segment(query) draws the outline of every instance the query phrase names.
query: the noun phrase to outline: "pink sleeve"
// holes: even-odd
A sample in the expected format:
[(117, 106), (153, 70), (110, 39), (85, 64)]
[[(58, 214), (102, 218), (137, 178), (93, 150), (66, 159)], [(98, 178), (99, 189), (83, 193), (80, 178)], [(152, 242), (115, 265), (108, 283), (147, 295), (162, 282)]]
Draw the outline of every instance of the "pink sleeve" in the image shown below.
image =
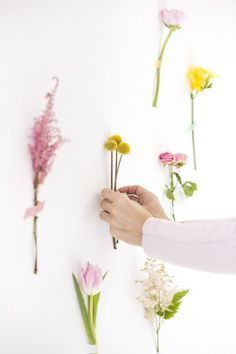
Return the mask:
[(143, 227), (143, 232), (142, 243), (144, 250), (149, 257), (157, 258), (164, 261), (177, 265), (205, 271), (221, 273), (236, 274), (236, 218), (219, 220), (211, 220), (182, 222), (174, 222), (169, 220), (154, 218), (149, 218), (145, 223)]

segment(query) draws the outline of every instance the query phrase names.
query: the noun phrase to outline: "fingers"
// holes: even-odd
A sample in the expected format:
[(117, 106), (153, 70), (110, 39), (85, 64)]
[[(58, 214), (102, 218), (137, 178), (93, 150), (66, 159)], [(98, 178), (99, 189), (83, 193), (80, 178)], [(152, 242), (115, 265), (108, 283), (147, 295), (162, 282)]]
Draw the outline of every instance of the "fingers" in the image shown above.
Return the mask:
[(107, 199), (103, 199), (100, 203), (101, 208), (105, 211), (109, 212), (107, 213), (112, 213), (114, 207), (112, 203), (113, 202), (108, 201)]
[(138, 185), (134, 185), (130, 186), (126, 186), (119, 188), (119, 192), (124, 193), (135, 195), (139, 197), (140, 197), (149, 192), (149, 191), (142, 187)]
[(112, 201), (116, 200), (117, 196), (118, 198), (119, 192), (117, 192), (107, 188), (103, 189), (101, 192), (101, 196), (105, 199), (110, 200), (108, 201)]
[(140, 203), (140, 197), (139, 197), (135, 195), (128, 195), (129, 199), (138, 203)]
[(111, 218), (110, 214), (103, 210), (104, 211), (100, 212), (100, 218), (104, 221), (110, 223), (111, 222)]

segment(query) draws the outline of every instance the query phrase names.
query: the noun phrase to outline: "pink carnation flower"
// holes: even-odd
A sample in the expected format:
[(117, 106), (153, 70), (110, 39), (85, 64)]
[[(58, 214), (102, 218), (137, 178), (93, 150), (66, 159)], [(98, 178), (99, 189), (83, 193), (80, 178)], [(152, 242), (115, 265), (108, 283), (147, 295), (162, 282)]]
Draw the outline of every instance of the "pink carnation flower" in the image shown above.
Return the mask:
[(159, 159), (163, 165), (173, 165), (173, 164), (175, 161), (175, 156), (172, 154), (168, 152), (163, 152), (165, 153), (161, 153), (159, 156)]
[(46, 108), (43, 112), (42, 115), (35, 119), (35, 121), (30, 138), (31, 138), (31, 142), (29, 145), (29, 149), (31, 157), (34, 176), (34, 185), (36, 186), (43, 183), (50, 170), (54, 160), (56, 150), (59, 148), (64, 141), (61, 136), (60, 129), (55, 126), (56, 121), (54, 117), (55, 115), (53, 110), (54, 102), (54, 98), (58, 85), (58, 77), (53, 78), (56, 82), (54, 89), (46, 95), (47, 103)]
[(185, 19), (185, 14), (181, 11), (174, 9), (170, 10), (164, 9), (160, 12), (160, 18), (163, 23), (169, 28), (174, 29), (172, 30), (180, 29), (182, 24)]

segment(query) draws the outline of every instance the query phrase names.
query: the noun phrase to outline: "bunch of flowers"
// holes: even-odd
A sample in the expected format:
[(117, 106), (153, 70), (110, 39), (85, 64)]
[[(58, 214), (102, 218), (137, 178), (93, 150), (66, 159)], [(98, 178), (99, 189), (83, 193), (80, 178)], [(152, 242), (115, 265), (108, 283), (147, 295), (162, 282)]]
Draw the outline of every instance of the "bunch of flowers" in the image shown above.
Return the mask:
[(164, 264), (160, 263), (156, 260), (152, 259), (147, 259), (144, 267), (142, 270), (146, 275), (144, 279), (136, 281), (141, 284), (141, 294), (138, 299), (144, 307), (145, 318), (151, 321), (153, 325), (156, 335), (156, 349), (158, 354), (160, 347), (159, 344), (159, 333), (161, 325), (164, 321), (170, 319), (175, 316), (181, 304), (183, 298), (190, 290), (180, 290), (173, 284), (173, 280), (166, 272)]
[[(118, 176), (119, 171), (123, 155), (126, 155), (130, 153), (130, 145), (122, 140), (122, 137), (119, 135), (113, 135), (105, 142), (104, 147), (106, 150), (110, 152), (111, 159), (110, 166), (110, 188), (115, 191), (117, 190), (117, 186)], [(117, 241), (115, 237), (112, 237), (113, 241), (113, 248), (115, 249), (118, 247), (116, 247), (118, 240)]]
[(55, 154), (58, 149), (65, 141), (61, 136), (60, 130), (56, 125), (55, 114), (53, 110), (54, 106), (54, 99), (56, 91), (57, 90), (59, 81), (57, 77), (54, 77), (55, 85), (53, 90), (46, 95), (47, 102), (46, 107), (41, 116), (37, 117), (33, 126), (30, 137), (29, 150), (32, 162), (33, 176), (33, 187), (34, 191), (33, 206), (25, 211), (25, 218), (33, 217), (33, 235), (35, 246), (34, 274), (38, 273), (38, 259), (37, 236), (37, 227), (38, 213), (42, 211), (44, 206), (44, 202), (40, 202), (38, 198), (39, 188), (44, 182), (47, 176), (50, 171), (55, 158)]
[(174, 221), (175, 219), (174, 205), (175, 197), (175, 193), (178, 187), (180, 187), (186, 197), (191, 197), (197, 189), (196, 183), (189, 181), (183, 182), (180, 175), (179, 171), (181, 167), (185, 165), (188, 159), (187, 155), (181, 153), (173, 154), (168, 152), (164, 152), (159, 155), (159, 159), (163, 166), (168, 167), (170, 184), (165, 186), (165, 192), (166, 196), (171, 202), (171, 214)]
[[(103, 275), (101, 270), (98, 266), (87, 263), (86, 267), (81, 269), (78, 281), (74, 274), (72, 274), (75, 289), (83, 321), (89, 344), (89, 354), (97, 354), (97, 342), (96, 333), (97, 313), (101, 290), (102, 284), (105, 277), (106, 273)], [(84, 300), (84, 295), (87, 297), (87, 301)]]
[(196, 171), (197, 167), (196, 157), (195, 140), (195, 133), (194, 135), (195, 127), (196, 123), (194, 115), (194, 101), (198, 94), (204, 90), (212, 87), (212, 79), (216, 77), (217, 76), (213, 73), (207, 70), (202, 67), (195, 67), (193, 66), (188, 69), (187, 76), (189, 81), (190, 87), (191, 109), (191, 122), (190, 129), (192, 133), (192, 142), (193, 156), (194, 168)]
[(162, 22), (169, 30), (169, 32), (163, 44), (158, 58), (156, 62), (155, 63), (156, 70), (155, 87), (155, 91), (153, 101), (153, 107), (157, 107), (158, 98), (160, 83), (160, 74), (162, 62), (163, 57), (166, 46), (173, 32), (180, 29), (183, 22), (185, 18), (185, 14), (181, 11), (173, 9), (171, 10), (163, 9), (160, 13), (160, 18)]

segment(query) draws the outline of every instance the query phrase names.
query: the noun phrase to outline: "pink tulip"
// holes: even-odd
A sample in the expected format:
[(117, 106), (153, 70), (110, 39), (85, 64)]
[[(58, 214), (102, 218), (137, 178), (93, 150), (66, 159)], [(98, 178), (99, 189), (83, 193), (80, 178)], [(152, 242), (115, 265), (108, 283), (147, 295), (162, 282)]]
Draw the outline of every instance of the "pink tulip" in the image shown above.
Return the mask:
[(178, 154), (174, 154), (174, 158), (175, 160), (174, 165), (178, 167), (180, 167), (184, 165), (187, 161), (188, 160), (188, 156), (182, 153), (176, 153)]
[(100, 292), (102, 283), (103, 281), (103, 277), (101, 269), (98, 266), (87, 263), (87, 264), (86, 268), (82, 268), (81, 270), (79, 280), (80, 278), (80, 283), (84, 292), (88, 295), (92, 296), (97, 294)]
[(168, 152), (163, 152), (165, 153), (161, 153), (159, 156), (159, 159), (163, 165), (173, 165), (175, 162), (175, 156), (172, 154)]
[(179, 29), (180, 29), (183, 22), (185, 18), (185, 14), (181, 11), (174, 9), (170, 10), (164, 9), (160, 12), (160, 18), (163, 23), (169, 28), (174, 30)]

